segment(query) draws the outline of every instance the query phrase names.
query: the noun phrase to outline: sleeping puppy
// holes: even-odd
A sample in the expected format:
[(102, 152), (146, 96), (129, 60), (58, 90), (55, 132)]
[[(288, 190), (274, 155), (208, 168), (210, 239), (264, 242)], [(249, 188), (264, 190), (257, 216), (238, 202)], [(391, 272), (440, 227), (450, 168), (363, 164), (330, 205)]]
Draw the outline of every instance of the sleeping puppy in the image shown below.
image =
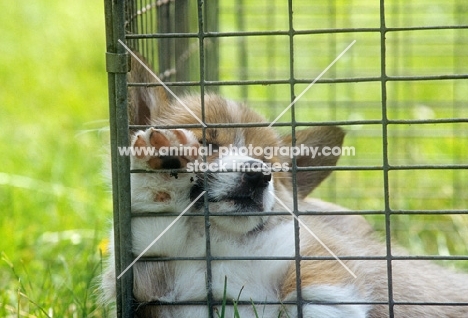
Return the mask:
[[(132, 268), (134, 276), (134, 298), (140, 304), (136, 309), (135, 317), (150, 317), (205, 318), (213, 310), (215, 317), (224, 310), (226, 317), (233, 317), (236, 311), (241, 318), (258, 317), (389, 317), (392, 313), (396, 317), (468, 317), (468, 306), (443, 306), (443, 303), (468, 303), (468, 275), (455, 273), (428, 262), (416, 260), (393, 260), (388, 267), (385, 244), (377, 238), (363, 217), (355, 215), (313, 215), (313, 212), (342, 211), (347, 210), (330, 203), (304, 198), (329, 175), (330, 169), (297, 171), (292, 179), (293, 156), (270, 150), (298, 146), (319, 150), (341, 146), (345, 135), (340, 128), (330, 126), (296, 131), (294, 143), (291, 136), (279, 136), (275, 130), (265, 125), (253, 128), (252, 123), (266, 123), (265, 119), (247, 107), (216, 95), (189, 95), (178, 101), (170, 101), (162, 88), (137, 86), (129, 89), (130, 102), (129, 111), (131, 124), (161, 126), (199, 124), (195, 117), (202, 118), (208, 128), (178, 129), (164, 129), (150, 128), (132, 133), (131, 168), (141, 172), (131, 174), (132, 220), (132, 245), (135, 258), (151, 245), (143, 255), (157, 260), (137, 262)], [(334, 156), (314, 156), (298, 154), (294, 156), (298, 167), (334, 166), (339, 158)], [(115, 296), (115, 280), (113, 248), (111, 243), (109, 265), (102, 279), (103, 292), (110, 303)], [(154, 81), (137, 61), (132, 61), (132, 71), (129, 75), (129, 82), (150, 83)], [(171, 174), (166, 169), (187, 169), (185, 173)], [(296, 218), (291, 211), (312, 212)], [(405, 252), (392, 247), (394, 255), (406, 256)], [(208, 297), (213, 299), (211, 307), (206, 306)], [(228, 299), (228, 305), (222, 306), (223, 299)], [(268, 153), (254, 149), (270, 149)], [(152, 246), (153, 240), (164, 232)], [(207, 262), (207, 246), (210, 258)], [(221, 127), (220, 123), (232, 126)]]

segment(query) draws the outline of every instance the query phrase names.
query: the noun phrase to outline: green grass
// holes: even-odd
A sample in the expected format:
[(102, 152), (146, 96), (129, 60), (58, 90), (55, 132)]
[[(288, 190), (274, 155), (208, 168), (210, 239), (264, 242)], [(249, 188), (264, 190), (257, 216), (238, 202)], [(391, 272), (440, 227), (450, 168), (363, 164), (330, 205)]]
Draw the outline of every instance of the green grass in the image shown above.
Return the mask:
[(18, 2), (6, 2), (0, 14), (0, 28), (3, 34), (0, 49), (0, 79), (2, 86), (0, 93), (0, 128), (0, 150), (2, 161), (0, 172), (0, 232), (3, 238), (0, 242), (1, 259), (0, 264), (0, 317), (103, 317), (105, 312), (96, 305), (94, 276), (99, 273), (101, 260), (99, 245), (106, 234), (111, 215), (110, 195), (102, 173), (102, 154), (106, 154), (107, 130), (107, 87), (104, 60), (104, 38), (103, 5), (98, 1), (60, 2), (44, 0), (22, 5)]
[[(228, 277), (225, 277), (224, 282), (223, 298), (222, 299), (221, 307), (219, 310), (215, 307), (215, 313), (218, 318), (230, 318), (226, 314), (226, 309), (230, 300), (232, 303), (233, 314), (233, 318), (241, 318), (239, 311), (239, 304), (240, 298), (243, 290), (243, 286), (240, 290), (236, 299), (228, 299), (227, 294)], [(251, 298), (251, 302), (253, 317), (258, 318), (264, 318), (262, 305), (255, 304)], [(278, 314), (278, 318), (283, 317), (290, 318), (285, 308), (281, 308)]]
[[(101, 271), (101, 254), (111, 217), (111, 195), (101, 169), (108, 139), (107, 82), (104, 59), (104, 15), (102, 2), (87, 0), (71, 2), (39, 0), (25, 4), (13, 1), (5, 2), (0, 13), (1, 42), (0, 47), (0, 128), (1, 165), (0, 170), (0, 253), (0, 317), (104, 317), (107, 311), (96, 302), (94, 277)], [(466, 48), (466, 30), (398, 33), (389, 33), (389, 70), (392, 75), (467, 73)], [(465, 163), (468, 150), (467, 124), (445, 124), (441, 125), (390, 125), (389, 130), (389, 158), (392, 164), (442, 164)], [(316, 45), (308, 46), (309, 37), (296, 36), (296, 71), (299, 78), (312, 79), (356, 36), (358, 41), (348, 57), (325, 77), (379, 76), (379, 37), (374, 34), (340, 34), (332, 36), (316, 35)], [(466, 190), (467, 170), (420, 171), (390, 171), (391, 208), (398, 210), (466, 209), (468, 200)], [(423, 115), (435, 118), (468, 118), (466, 81), (433, 81), (429, 82), (393, 82), (388, 84), (388, 115), (395, 119), (413, 119)], [(312, 121), (381, 118), (379, 82), (315, 85), (296, 106), (296, 113), (302, 119)], [(397, 241), (419, 254), (468, 254), (468, 215), (420, 216), (392, 216), (392, 233)], [(379, 171), (338, 171), (315, 194), (357, 210), (383, 210), (383, 174)], [(287, 37), (264, 38), (249, 38), (249, 79), (280, 79), (289, 76)], [(356, 157), (341, 159), (341, 165), (382, 165), (382, 131), (379, 125), (348, 126), (346, 144), (356, 147)], [(438, 20), (448, 24), (466, 23), (466, 6), (455, 7), (454, 1), (441, 2), (431, 7), (411, 5), (419, 14), (398, 19), (394, 16), (388, 20), (390, 26), (427, 25), (427, 16), (438, 14)], [(248, 95), (251, 105), (273, 119), (289, 103), (289, 85), (249, 86)], [(378, 27), (376, 3), (365, 8), (363, 1), (338, 2), (336, 27)], [(298, 1), (295, 10), (316, 18), (297, 17), (296, 24), (304, 28), (331, 27), (332, 20), (326, 19), (327, 7)], [(221, 41), (222, 79), (238, 79), (237, 70), (230, 67), (238, 57), (232, 48), (235, 38)], [(258, 11), (246, 16), (248, 30), (268, 29), (271, 25)], [(224, 31), (232, 30), (235, 22), (227, 6), (221, 12)], [(221, 92), (231, 98), (242, 100), (244, 96), (237, 87), (224, 87)], [(278, 10), (275, 14), (278, 29), (287, 29), (287, 20)], [(378, 230), (383, 230), (383, 216), (370, 216), (370, 220)], [(466, 262), (456, 262), (455, 266), (467, 268)], [(299, 93), (307, 86), (302, 84), (295, 87)], [(362, 13), (360, 20), (349, 14)], [(411, 45), (410, 56), (403, 50)], [(275, 50), (271, 61), (269, 50)]]

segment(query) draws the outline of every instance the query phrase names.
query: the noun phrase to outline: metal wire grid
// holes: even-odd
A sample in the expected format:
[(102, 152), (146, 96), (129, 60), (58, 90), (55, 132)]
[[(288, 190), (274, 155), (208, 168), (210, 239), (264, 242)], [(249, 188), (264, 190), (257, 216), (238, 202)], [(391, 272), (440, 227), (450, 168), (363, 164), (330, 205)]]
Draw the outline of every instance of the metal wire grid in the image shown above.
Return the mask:
[[(294, 42), (298, 36), (324, 35), (354, 33), (361, 34), (377, 34), (379, 38), (380, 71), (376, 76), (343, 76), (335, 78), (336, 72), (328, 78), (318, 80), (317, 84), (364, 83), (380, 83), (380, 119), (339, 119), (310, 122), (297, 120), (296, 107), (291, 108), (290, 118), (285, 122), (276, 122), (275, 127), (289, 129), (294, 136), (296, 128), (308, 126), (331, 125), (351, 126), (362, 125), (376, 125), (380, 127), (382, 165), (344, 165), (337, 167), (317, 167), (312, 169), (328, 169), (336, 171), (376, 171), (382, 173), (384, 208), (323, 214), (346, 214), (379, 215), (384, 216), (384, 230), (386, 234), (386, 255), (379, 257), (339, 256), (343, 260), (381, 260), (387, 262), (388, 276), (388, 302), (377, 304), (388, 304), (389, 315), (393, 317), (394, 305), (468, 305), (456, 303), (437, 304), (433, 303), (397, 303), (393, 300), (392, 277), (392, 260), (453, 260), (468, 261), (468, 256), (416, 256), (400, 257), (392, 256), (391, 229), (393, 215), (423, 215), (468, 214), (466, 209), (444, 209), (432, 210), (396, 209), (391, 206), (390, 173), (394, 171), (425, 171), (437, 170), (462, 172), (468, 168), (468, 164), (392, 164), (389, 159), (389, 126), (394, 125), (467, 124), (468, 120), (462, 111), (460, 118), (424, 119), (390, 118), (388, 106), (389, 84), (428, 81), (460, 81), (468, 79), (467, 71), (463, 67), (460, 73), (432, 75), (388, 75), (388, 35), (404, 32), (418, 32), (436, 30), (468, 30), (467, 24), (445, 26), (441, 25), (387, 27), (386, 10), (390, 1), (380, 0), (378, 7), (379, 27), (344, 28), (334, 23), (328, 28), (296, 30), (293, 0), (287, 2), (286, 11), (280, 13), (287, 21), (287, 29), (275, 31), (269, 29), (262, 31), (244, 31), (246, 10), (243, 1), (238, 2), (236, 24), (240, 30), (219, 32), (219, 4), (215, 1), (209, 3), (182, 1), (165, 1), (150, 2), (139, 1), (106, 1), (106, 19), (112, 151), (114, 206), (114, 222), (116, 242), (116, 271), (121, 272), (135, 257), (131, 254), (129, 178), (130, 173), (128, 158), (117, 156), (116, 147), (128, 145), (128, 129), (142, 128), (146, 126), (128, 126), (126, 93), (127, 85), (125, 74), (127, 70), (125, 50), (118, 43), (118, 39), (124, 39), (155, 65), (159, 65), (160, 76), (166, 80), (166, 85), (176, 88), (198, 88), (202, 100), (206, 90), (239, 87), (241, 97), (248, 98), (250, 87), (257, 85), (287, 85), (291, 101), (295, 98), (298, 84), (308, 84), (311, 80), (297, 78), (295, 61)], [(249, 79), (244, 68), (248, 68), (248, 52), (244, 40), (253, 37), (270, 37), (287, 36), (289, 49), (288, 76), (284, 79)], [(295, 224), (296, 242), (296, 258), (215, 257), (210, 254), (209, 216), (226, 215), (209, 212), (205, 205), (205, 213), (192, 215), (205, 216), (207, 257), (201, 258), (157, 258), (158, 261), (181, 260), (205, 260), (207, 264), (207, 285), (211, 280), (211, 262), (219, 260), (291, 260), (296, 262), (297, 291), (298, 297), (297, 308), (299, 318), (301, 314), (300, 260), (332, 260), (333, 258), (299, 256), (298, 233), (298, 223)], [(239, 38), (239, 79), (231, 80), (219, 79), (219, 50), (218, 41), (227, 38)], [(132, 298), (132, 276), (130, 271), (117, 282), (118, 291), (117, 308), (119, 316), (130, 317), (135, 307)], [(219, 300), (215, 300), (208, 286), (206, 302), (185, 302), (180, 305), (206, 305), (210, 308), (220, 304)], [(215, 127), (256, 127), (269, 125), (265, 124), (238, 125), (234, 124), (207, 124), (208, 128)], [(168, 126), (158, 128), (201, 128), (200, 124), (174, 127)], [(297, 171), (313, 170), (309, 168), (297, 167), (293, 164), (293, 181)], [(296, 197), (294, 203), (294, 212), (299, 216)], [(322, 214), (319, 212), (301, 212), (300, 215), (311, 214)], [(147, 85), (143, 83), (128, 83), (128, 86)], [(175, 17), (186, 17), (192, 14), (191, 19), (180, 19)], [(157, 260), (152, 258), (146, 258), (142, 261)], [(151, 215), (150, 211), (139, 216)], [(294, 195), (298, 191), (294, 185)], [(159, 305), (171, 305), (154, 302)], [(273, 5), (268, 10), (275, 10)], [(213, 317), (212, 309), (209, 317)]]

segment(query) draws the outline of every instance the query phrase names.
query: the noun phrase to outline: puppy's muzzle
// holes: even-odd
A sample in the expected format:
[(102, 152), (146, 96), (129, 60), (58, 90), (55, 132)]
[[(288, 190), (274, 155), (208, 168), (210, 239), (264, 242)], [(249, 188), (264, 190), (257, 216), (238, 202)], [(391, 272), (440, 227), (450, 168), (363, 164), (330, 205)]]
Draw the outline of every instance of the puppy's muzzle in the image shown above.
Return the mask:
[(247, 171), (243, 173), (242, 178), (242, 182), (243, 182), (250, 188), (266, 188), (271, 180), (271, 174), (265, 174), (264, 172), (256, 170), (249, 170), (249, 167), (250, 168), (257, 164), (257, 166), (259, 162), (251, 160), (253, 161), (248, 161), (243, 164), (243, 166), (246, 170)]

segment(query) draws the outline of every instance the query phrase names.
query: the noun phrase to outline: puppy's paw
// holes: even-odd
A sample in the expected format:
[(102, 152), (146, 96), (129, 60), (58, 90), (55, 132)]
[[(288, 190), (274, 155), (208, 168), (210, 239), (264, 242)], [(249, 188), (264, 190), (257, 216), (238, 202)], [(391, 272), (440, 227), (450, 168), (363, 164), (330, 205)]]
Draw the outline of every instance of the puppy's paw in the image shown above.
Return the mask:
[(150, 128), (144, 131), (138, 131), (132, 139), (131, 168), (135, 170), (156, 171), (156, 173), (132, 173), (131, 177), (132, 189), (132, 212), (144, 212), (148, 211), (159, 212), (165, 212), (178, 211), (182, 208), (185, 208), (189, 201), (190, 187), (192, 186), (195, 176), (193, 172), (176, 174), (163, 172), (157, 172), (158, 170), (175, 169), (182, 169), (186, 168), (188, 163), (198, 159), (199, 144), (192, 132), (180, 129), (168, 130)]
[(192, 132), (181, 129), (166, 130), (150, 128), (144, 131), (138, 131), (135, 135), (132, 141), (132, 169), (156, 170), (167, 169), (178, 169), (185, 168), (189, 162), (195, 161), (198, 157), (198, 152), (199, 144)]

